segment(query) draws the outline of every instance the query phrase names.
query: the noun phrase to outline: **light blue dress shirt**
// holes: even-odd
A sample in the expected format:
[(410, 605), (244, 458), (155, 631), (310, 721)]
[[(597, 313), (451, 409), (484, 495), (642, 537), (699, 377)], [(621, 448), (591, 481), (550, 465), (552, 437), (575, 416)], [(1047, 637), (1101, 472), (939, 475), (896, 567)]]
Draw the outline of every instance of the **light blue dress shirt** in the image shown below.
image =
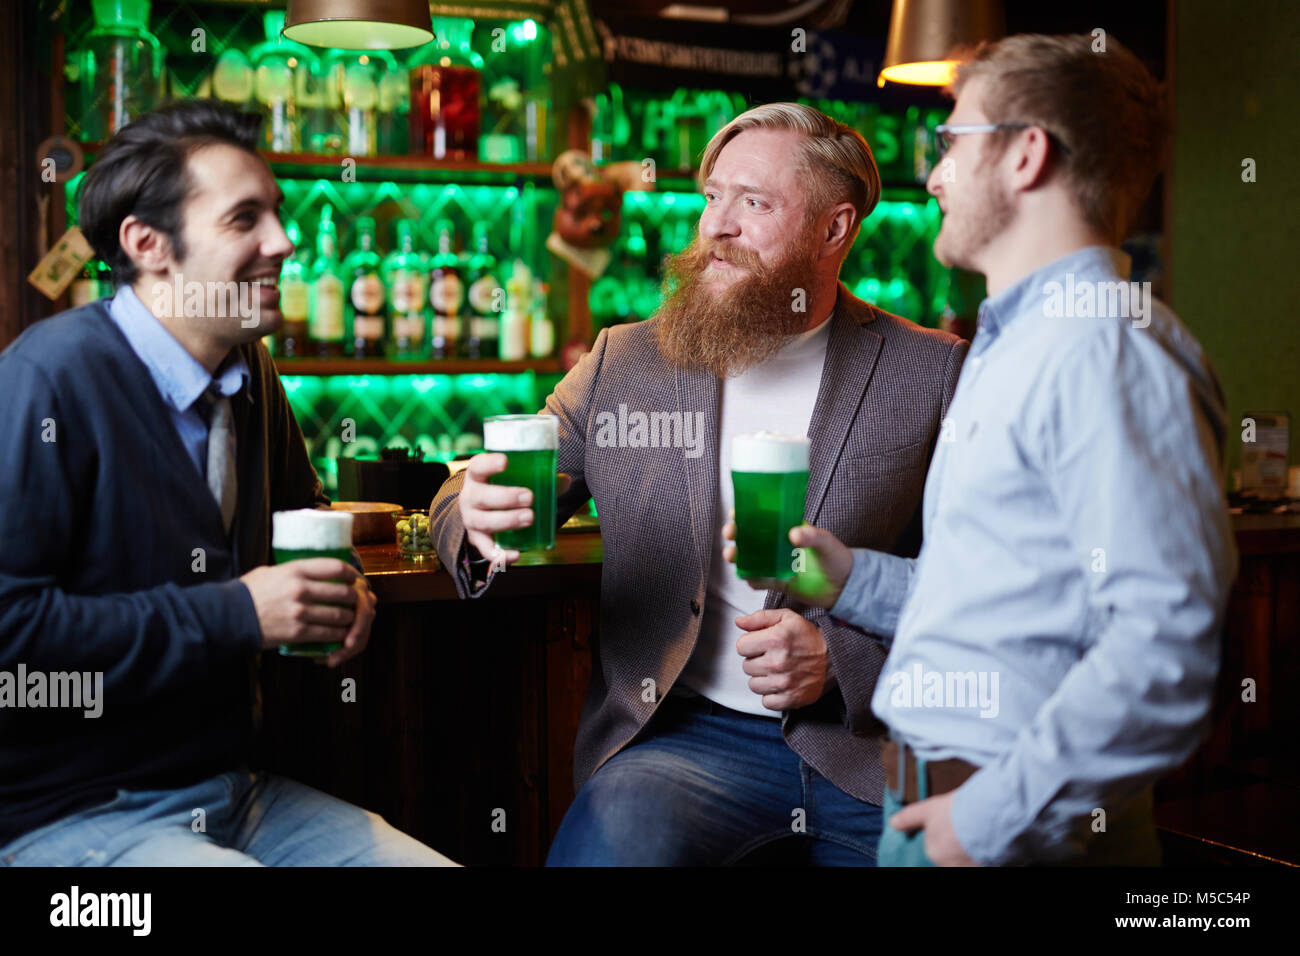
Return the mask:
[(873, 696), (872, 711), (925, 760), (958, 757), (982, 767), (957, 792), (951, 808), (955, 833), (970, 856), (987, 866), (1078, 857), (1094, 834), (1095, 811), (1130, 807), (1158, 777), (1190, 756), (1207, 727), (1218, 663), (1221, 626), (1237, 559), (1223, 491), (1222, 459), (1227, 423), (1222, 391), (1201, 349), (1170, 309), (1152, 299), (1147, 317), (1061, 317), (1053, 281), (1075, 301), (1090, 284), (1128, 280), (1129, 258), (1112, 247), (1087, 247), (1042, 268), (981, 304), (978, 328), (928, 473), (923, 506), (924, 544), (915, 560), (860, 549), (834, 614), (889, 641), (890, 654)]
[(224, 366), (215, 379), (156, 318), (128, 285), (121, 285), (109, 305), (110, 314), (135, 353), (144, 364), (168, 407), (171, 419), (182, 442), (206, 488), (208, 426), (194, 403), (214, 381), (223, 396), (232, 397), (248, 384), (250, 374), (246, 361), (237, 353)]

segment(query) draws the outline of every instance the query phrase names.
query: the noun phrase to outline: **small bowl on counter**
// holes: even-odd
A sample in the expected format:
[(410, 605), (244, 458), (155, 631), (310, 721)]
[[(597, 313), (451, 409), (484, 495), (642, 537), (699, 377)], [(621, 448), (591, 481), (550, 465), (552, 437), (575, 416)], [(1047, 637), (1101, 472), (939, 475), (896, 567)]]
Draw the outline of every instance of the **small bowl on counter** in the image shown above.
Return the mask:
[(345, 512), (353, 514), (352, 537), (354, 545), (381, 543), (390, 539), (393, 526), (392, 516), (402, 510), (402, 505), (394, 503), (353, 501), (334, 501), (331, 506), (332, 510)]
[(417, 561), (436, 560), (436, 550), (432, 542), (427, 513), (422, 510), (401, 510), (392, 515), (398, 549), (403, 556)]

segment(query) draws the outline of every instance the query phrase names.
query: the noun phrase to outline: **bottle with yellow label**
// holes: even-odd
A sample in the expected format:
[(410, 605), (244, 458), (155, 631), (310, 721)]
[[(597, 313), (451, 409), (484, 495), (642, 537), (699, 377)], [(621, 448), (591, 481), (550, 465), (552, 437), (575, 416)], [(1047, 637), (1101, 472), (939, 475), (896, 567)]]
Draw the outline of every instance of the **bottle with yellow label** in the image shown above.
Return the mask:
[(423, 255), (415, 251), (415, 223), (409, 219), (400, 219), (395, 222), (396, 247), (384, 260), (383, 273), (388, 291), (391, 341), (395, 357), (401, 359), (418, 359), (427, 357), (429, 348), (428, 313), (426, 306), (426, 272)]
[(474, 224), (474, 253), (468, 263), (469, 279), (467, 320), (462, 327), (461, 355), (468, 358), (497, 358), (499, 350), (499, 321), (505, 306), (504, 290), (496, 276), (497, 260), (490, 252), (488, 226), (487, 222), (479, 221)]
[(345, 336), (344, 311), (344, 287), (338, 253), (336, 228), (332, 218), (332, 206), (327, 204), (323, 209), (317, 237), (317, 257), (311, 271), (309, 333), (315, 354), (323, 358), (335, 358), (342, 356)]
[(310, 251), (302, 242), (301, 231), (297, 222), (291, 220), (286, 227), (286, 234), (295, 247), (294, 252), (283, 263), (279, 282), (280, 310), (283, 320), (277, 339), (276, 354), (286, 358), (299, 358), (308, 354), (308, 331), (310, 276), (308, 263)]

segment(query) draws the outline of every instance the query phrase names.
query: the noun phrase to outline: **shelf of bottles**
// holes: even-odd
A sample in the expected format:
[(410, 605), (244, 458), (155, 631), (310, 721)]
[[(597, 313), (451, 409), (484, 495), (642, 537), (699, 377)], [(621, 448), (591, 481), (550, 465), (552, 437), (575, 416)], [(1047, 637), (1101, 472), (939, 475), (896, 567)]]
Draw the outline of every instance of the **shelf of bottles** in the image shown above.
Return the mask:
[[(436, 42), (412, 51), (320, 51), (278, 39), (284, 11), (217, 3), (128, 0), (70, 0), (65, 34), (67, 134), (85, 141), (87, 154), (133, 116), (175, 97), (216, 98), (264, 115), (262, 150), (285, 192), (284, 223), (298, 249), (281, 272), (281, 305), (289, 322), (269, 344), (318, 471), (333, 491), (338, 456), (370, 456), (387, 447), (416, 448), (444, 460), (481, 446), (481, 421), (487, 415), (537, 410), (561, 375), (555, 346), (565, 340), (568, 269), (543, 247), (558, 200), (549, 165), (561, 149), (551, 104), (549, 32), (536, 21), (435, 19)], [(591, 336), (608, 325), (647, 318), (658, 305), (663, 258), (690, 243), (703, 205), (692, 171), (712, 133), (749, 106), (738, 94), (714, 90), (640, 91), (611, 84), (593, 103), (591, 154), (596, 163), (655, 160), (656, 191), (625, 194), (622, 230), (609, 268), (590, 288)], [(886, 190), (845, 263), (841, 278), (856, 295), (924, 324), (935, 325), (945, 302), (947, 275), (928, 254), (940, 218), (922, 183), (934, 158), (927, 131), (942, 118), (931, 110), (886, 111), (873, 104), (805, 100), (862, 132), (874, 149)], [(102, 262), (90, 263), (71, 293), (75, 302), (111, 291)], [(430, 123), (429, 90), (437, 87), (443, 108)], [(69, 222), (75, 222), (75, 179), (66, 191)]]

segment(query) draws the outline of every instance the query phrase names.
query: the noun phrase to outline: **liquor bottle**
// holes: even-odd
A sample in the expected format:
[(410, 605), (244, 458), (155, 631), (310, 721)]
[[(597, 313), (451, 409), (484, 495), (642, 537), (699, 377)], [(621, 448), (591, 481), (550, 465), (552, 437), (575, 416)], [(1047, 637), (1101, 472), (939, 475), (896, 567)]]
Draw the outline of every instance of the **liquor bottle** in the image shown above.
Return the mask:
[(334, 50), (325, 56), (324, 68), (333, 91), (329, 98), (338, 111), (336, 125), (340, 134), (344, 153), (350, 156), (371, 156), (377, 154), (380, 123), (380, 84), (386, 71), (397, 71), (397, 62), (390, 52), (380, 49), (362, 50)]
[(253, 100), (255, 84), (255, 74), (249, 59), (239, 47), (232, 45), (226, 48), (217, 59), (212, 75), (212, 93), (213, 97), (229, 105), (242, 110)]
[(634, 319), (645, 319), (650, 317), (660, 306), (660, 287), (657, 280), (659, 257), (651, 251), (640, 222), (632, 221), (629, 226), (627, 252), (633, 264), (628, 274), (630, 311)]
[(410, 91), (409, 75), (399, 63), (397, 68), (385, 71), (379, 83), (378, 90), (379, 111), (378, 150), (381, 155), (401, 155), (407, 153), (408, 143)]
[(506, 283), (506, 308), (501, 318), (499, 357), (503, 360), (519, 360), (527, 357), (529, 346), (529, 311), (533, 288), (532, 276), (528, 267), (521, 259), (515, 259), (511, 276)]
[(456, 340), (459, 330), (465, 294), (460, 260), (454, 251), (454, 234), (452, 222), (443, 219), (437, 224), (438, 250), (431, 263), (429, 300), (433, 310), (431, 348), (432, 358), (452, 358), (456, 356)]
[(284, 261), (279, 283), (280, 305), (283, 321), (278, 337), (278, 354), (288, 358), (299, 358), (308, 354), (308, 325), (311, 275), (309, 265), (310, 251), (302, 241), (300, 228), (295, 220), (287, 223), (286, 232), (295, 249), (289, 258)]
[(654, 277), (655, 272), (644, 231), (640, 222), (633, 220), (628, 223), (627, 235), (624, 241), (620, 263), (625, 299), (618, 310), (624, 321), (635, 321), (649, 317), (658, 306), (658, 287)]
[(426, 275), (423, 256), (414, 250), (415, 235), (414, 222), (409, 219), (398, 219), (395, 225), (397, 240), (396, 247), (384, 260), (383, 273), (388, 290), (391, 321), (391, 333), (396, 357), (403, 359), (418, 359), (427, 356), (429, 344), (425, 289)]
[(342, 355), (345, 335), (344, 316), (344, 289), (338, 252), (336, 228), (332, 218), (332, 206), (327, 204), (323, 209), (317, 237), (317, 257), (311, 271), (311, 288), (309, 322), (309, 331), (315, 353), (321, 358), (335, 358)]
[(307, 104), (301, 102), (300, 95), (320, 70), (318, 59), (310, 48), (281, 36), (285, 17), (285, 10), (264, 12), (263, 19), (266, 41), (253, 48), (248, 54), (255, 74), (254, 93), (258, 108), (264, 118), (261, 128), (261, 148), (276, 152), (299, 152), (304, 144), (304, 109)]
[(548, 358), (555, 352), (555, 325), (548, 315), (549, 286), (545, 283), (538, 283), (535, 289), (530, 326), (530, 355), (534, 358)]
[(374, 248), (375, 220), (370, 217), (359, 217), (356, 222), (356, 247), (343, 262), (343, 274), (349, 290), (346, 312), (346, 338), (351, 354), (356, 358), (383, 358), (385, 351), (385, 290), (380, 274), (381, 259)]
[(414, 51), (408, 60), (409, 94), (409, 148), (412, 154), (455, 159), (477, 159), (481, 121), (480, 88), (483, 58), (470, 47), (474, 23), (471, 18), (434, 18), (433, 27), (435, 39)]
[(120, 0), (113, 2), (100, 1), (79, 6), (78, 24), (84, 22), (86, 6), (93, 12), (95, 25), (80, 47), (69, 54), (66, 70), (67, 76), (79, 93), (80, 136), (85, 141), (105, 141), (128, 123), (154, 108), (163, 98), (166, 50), (147, 28), (150, 12), (149, 0)]
[(489, 251), (488, 223), (482, 221), (475, 223), (473, 235), (474, 253), (468, 264), (469, 279), (467, 321), (460, 354), (469, 358), (497, 358), (499, 345), (499, 316), (504, 307), (504, 291), (495, 274), (497, 262)]

